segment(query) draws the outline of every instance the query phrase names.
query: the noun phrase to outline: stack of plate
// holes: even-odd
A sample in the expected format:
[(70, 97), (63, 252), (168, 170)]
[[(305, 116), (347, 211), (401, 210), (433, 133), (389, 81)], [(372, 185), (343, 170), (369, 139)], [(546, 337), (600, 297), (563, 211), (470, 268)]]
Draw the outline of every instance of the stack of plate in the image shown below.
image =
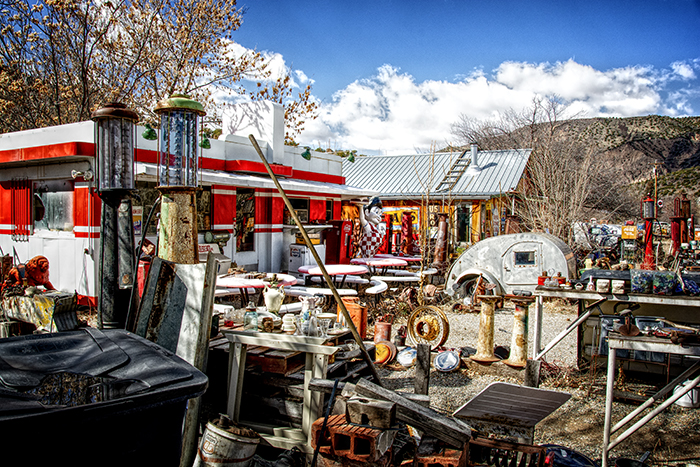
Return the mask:
[(395, 345), (391, 342), (387, 340), (381, 340), (375, 344), (375, 363), (380, 364), (389, 363), (395, 358), (397, 354), (397, 350)]

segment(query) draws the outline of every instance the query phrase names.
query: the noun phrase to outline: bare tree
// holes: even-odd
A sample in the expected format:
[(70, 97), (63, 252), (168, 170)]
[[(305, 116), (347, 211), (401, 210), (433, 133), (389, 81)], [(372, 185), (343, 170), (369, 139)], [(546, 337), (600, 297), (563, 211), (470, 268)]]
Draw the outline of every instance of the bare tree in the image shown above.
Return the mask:
[(152, 109), (156, 102), (177, 92), (188, 94), (203, 103), (210, 113), (216, 113), (213, 95), (245, 95), (253, 99), (268, 99), (284, 105), (290, 140), (301, 131), (305, 118), (315, 118), (316, 104), (311, 101), (309, 86), (297, 93), (289, 71), (281, 76), (274, 76), (269, 63), (260, 53), (248, 51), (234, 42), (233, 34), (242, 25), (243, 9), (237, 8), (235, 0), (0, 0), (0, 18), (3, 26), (0, 44), (0, 132), (14, 131), (86, 120), (96, 107), (110, 101), (118, 100), (139, 111), (145, 120), (153, 119)]
[(516, 204), (516, 214), (527, 229), (534, 231), (546, 231), (572, 244), (574, 222), (586, 217), (589, 212), (600, 207), (603, 201), (609, 198), (617, 186), (613, 178), (613, 172), (603, 163), (602, 152), (586, 130), (587, 126), (579, 124), (575, 118), (564, 119), (567, 109), (556, 97), (535, 97), (530, 107), (521, 111), (509, 110), (500, 114), (499, 118), (489, 121), (479, 121), (463, 115), (452, 127), (452, 133), (465, 143), (477, 142), (481, 148), (488, 150), (531, 148), (532, 151)]

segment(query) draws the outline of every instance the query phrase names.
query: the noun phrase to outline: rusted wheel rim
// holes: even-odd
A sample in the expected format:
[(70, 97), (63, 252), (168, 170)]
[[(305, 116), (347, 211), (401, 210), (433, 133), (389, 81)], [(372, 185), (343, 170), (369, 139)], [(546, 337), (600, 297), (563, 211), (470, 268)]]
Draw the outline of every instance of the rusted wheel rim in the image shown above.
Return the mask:
[(415, 344), (429, 344), (432, 350), (437, 349), (445, 343), (449, 335), (449, 324), (446, 314), (439, 308), (432, 305), (427, 305), (416, 308), (409, 318), (407, 327), (410, 340)]

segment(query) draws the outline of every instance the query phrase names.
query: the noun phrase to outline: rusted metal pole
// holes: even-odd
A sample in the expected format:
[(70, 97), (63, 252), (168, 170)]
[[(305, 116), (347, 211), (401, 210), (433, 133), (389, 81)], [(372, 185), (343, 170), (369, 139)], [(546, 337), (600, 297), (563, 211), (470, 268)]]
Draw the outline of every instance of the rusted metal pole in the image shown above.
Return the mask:
[(253, 135), (249, 135), (249, 138), (281, 195), (289, 211), (300, 231), (315, 260), (323, 275), (328, 287), (332, 292), (337, 304), (341, 311), (345, 319), (347, 325), (351, 331), (355, 340), (358, 344), (363, 358), (367, 364), (377, 384), (381, 386), (381, 381), (372, 360), (369, 355), (355, 326), (333, 282), (307, 233), (290, 202), (284, 190), (281, 186)]
[(158, 256), (165, 260), (181, 264), (199, 264), (196, 194), (197, 188), (184, 186), (171, 187), (167, 186), (157, 187), (162, 195), (160, 225), (158, 243)]
[(527, 364), (528, 323), (528, 319), (529, 305), (535, 300), (534, 297), (507, 296), (515, 306), (513, 329), (511, 344), (510, 354), (508, 359), (503, 361), (507, 365), (518, 368), (525, 368)]
[(491, 363), (499, 360), (494, 353), (494, 323), (495, 305), (502, 297), (495, 295), (479, 295), (478, 297), (481, 302), (480, 320), (479, 325), (477, 348), (477, 353), (469, 357), (472, 360), (481, 363)]

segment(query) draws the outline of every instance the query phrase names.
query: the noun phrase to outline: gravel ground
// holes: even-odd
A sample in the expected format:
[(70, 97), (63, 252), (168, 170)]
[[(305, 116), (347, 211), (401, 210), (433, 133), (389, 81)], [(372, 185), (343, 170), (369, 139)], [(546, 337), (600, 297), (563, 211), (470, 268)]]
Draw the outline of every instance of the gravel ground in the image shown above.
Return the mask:
[[(540, 387), (570, 393), (570, 400), (536, 426), (535, 444), (549, 443), (563, 445), (582, 453), (600, 463), (605, 409), (605, 371), (597, 371), (594, 377), (587, 371), (579, 372), (577, 368), (577, 337), (573, 332), (546, 355)], [(653, 465), (700, 465), (700, 410), (673, 405), (611, 451), (610, 458), (623, 457), (638, 458), (648, 450), (652, 453), (647, 463)], [(449, 416), (493, 381), (503, 381), (521, 384), (518, 380), (508, 381), (504, 378), (481, 374), (463, 367), (449, 374), (432, 369), (430, 376), (430, 389), (431, 407)], [(446, 309), (450, 330), (445, 349), (475, 348), (478, 339), (479, 313), (452, 313)], [(559, 302), (545, 303), (542, 336), (543, 345), (551, 341), (576, 318), (576, 306)], [(396, 391), (413, 392), (415, 373), (414, 368), (406, 369), (395, 363), (378, 367), (378, 372), (385, 386)], [(507, 301), (504, 308), (496, 310), (494, 344), (510, 347), (514, 307)], [(613, 423), (635, 408), (633, 404), (616, 401), (613, 406)], [(529, 335), (534, 336), (534, 321), (529, 322)], [(395, 324), (405, 324), (405, 320), (398, 319)], [(547, 369), (552, 370), (550, 378), (545, 375)]]

